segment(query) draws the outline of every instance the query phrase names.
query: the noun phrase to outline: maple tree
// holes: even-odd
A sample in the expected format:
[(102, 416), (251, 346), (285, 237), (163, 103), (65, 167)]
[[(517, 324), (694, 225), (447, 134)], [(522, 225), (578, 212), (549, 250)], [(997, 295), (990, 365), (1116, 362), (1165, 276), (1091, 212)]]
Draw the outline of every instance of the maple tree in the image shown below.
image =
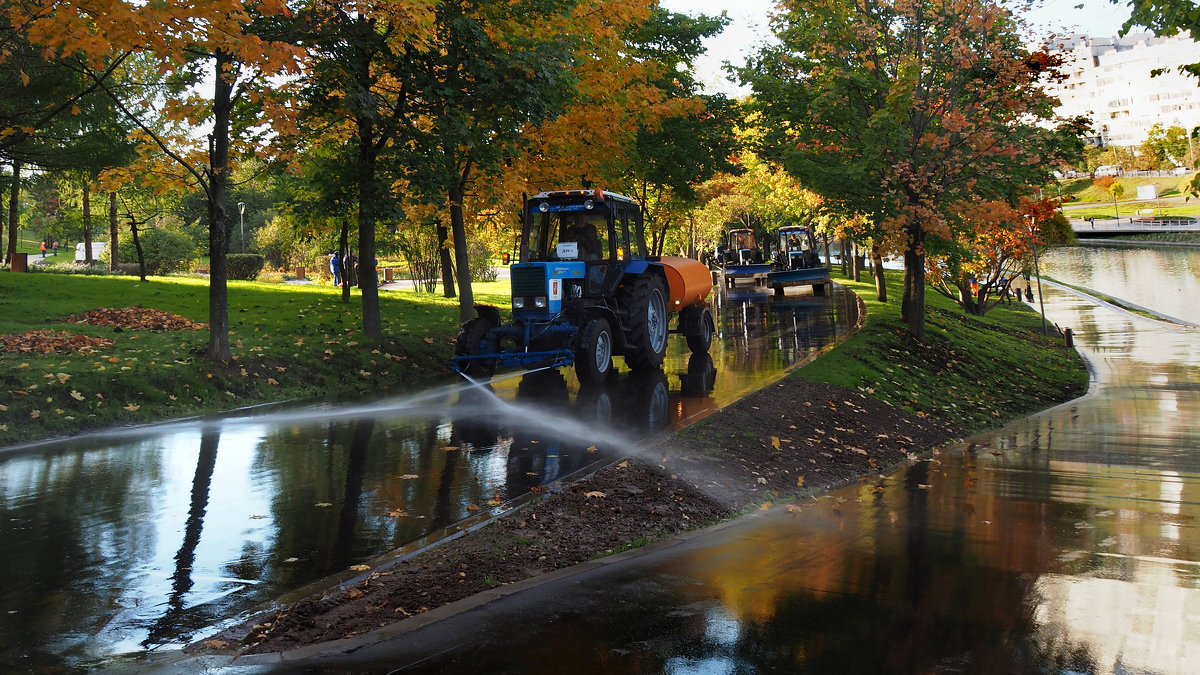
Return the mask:
[(1006, 8), (986, 0), (823, 0), (816, 2), (782, 1), (773, 28), (780, 44), (763, 48), (740, 73), (754, 88), (756, 105), (767, 121), (761, 152), (779, 160), (811, 189), (880, 224), (884, 250), (904, 253), (905, 277), (901, 310), (911, 334), (924, 336), (926, 238), (953, 239), (953, 228), (963, 221), (953, 216), (960, 205), (978, 199), (1012, 199), (1042, 182), (1060, 157), (1078, 154), (1078, 121), (1055, 120), (1052, 101), (1039, 85), (1043, 78), (1056, 77), (1057, 60), (1044, 51), (1026, 52), (1015, 21)]
[[(229, 226), (227, 196), (235, 106), (242, 102), (261, 105), (253, 84), (268, 75), (297, 71), (300, 54), (296, 48), (271, 37), (289, 11), (280, 0), (219, 0), (198, 5), (180, 2), (142, 3), (114, 0), (88, 2), (30, 0), (9, 6), (8, 19), (15, 26), (21, 26), (25, 38), (57, 61), (68, 64), (88, 81), (90, 89), (104, 92), (139, 131), (143, 140), (177, 163), (183, 169), (183, 178), (204, 192), (208, 205), (210, 273), (209, 298), (210, 323), (209, 358), (223, 361), (230, 359), (226, 257)], [(134, 53), (154, 61), (154, 71), (160, 76), (153, 89), (131, 88), (112, 75)], [(199, 84), (205, 69), (212, 79), (212, 98), (203, 98), (187, 85)], [(172, 136), (162, 132), (157, 122), (162, 118), (185, 123), (187, 127)], [(197, 139), (189, 128), (204, 121), (212, 123), (206, 139)], [(237, 120), (253, 127), (253, 117)]]

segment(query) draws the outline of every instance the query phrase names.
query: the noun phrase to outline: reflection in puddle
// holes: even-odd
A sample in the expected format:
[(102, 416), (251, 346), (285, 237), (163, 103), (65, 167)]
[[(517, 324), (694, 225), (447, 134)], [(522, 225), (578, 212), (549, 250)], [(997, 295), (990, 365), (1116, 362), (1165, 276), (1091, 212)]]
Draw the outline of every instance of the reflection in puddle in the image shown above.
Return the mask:
[(0, 632), (9, 638), (0, 649), (0, 664), (19, 664), (21, 670), (71, 664), (100, 664), (113, 655), (184, 643), (281, 595), (389, 552), (489, 517), (534, 489), (638, 449), (647, 436), (690, 423), (774, 379), (786, 368), (846, 332), (858, 320), (853, 296), (838, 288), (828, 298), (714, 299), (719, 333), (710, 355), (690, 355), (681, 339), (672, 338), (663, 370), (646, 373), (619, 372), (604, 385), (580, 389), (571, 371), (551, 370), (499, 377), (484, 386), (452, 385), (360, 405), (323, 405), (248, 411), (226, 417), (120, 430), (7, 450), (0, 459), (0, 541), (7, 551), (22, 552), (0, 558), (0, 575), (13, 581), (0, 592)]

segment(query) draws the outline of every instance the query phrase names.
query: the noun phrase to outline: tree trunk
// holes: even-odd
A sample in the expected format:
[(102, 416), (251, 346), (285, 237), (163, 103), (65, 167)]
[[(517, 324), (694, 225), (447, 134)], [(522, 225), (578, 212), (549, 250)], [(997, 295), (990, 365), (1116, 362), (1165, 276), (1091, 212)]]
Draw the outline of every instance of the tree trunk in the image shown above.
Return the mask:
[(14, 160), (12, 164), (12, 183), (9, 201), (8, 214), (9, 229), (5, 261), (10, 264), (17, 245), (18, 222), (19, 212), (20, 176), (22, 164), (19, 160)]
[(338, 254), (339, 260), (342, 266), (342, 273), (341, 296), (343, 304), (349, 304), (350, 300), (350, 276), (347, 270), (350, 264), (348, 252), (348, 233), (349, 225), (348, 220), (343, 219), (340, 236)]
[(450, 250), (445, 244), (450, 237), (443, 223), (438, 222), (436, 226), (436, 235), (438, 242), (438, 249), (442, 274), (442, 283), (444, 291), (444, 297), (453, 298), (457, 295), (454, 284), (454, 267)]
[(901, 318), (906, 323), (909, 333), (921, 340), (925, 335), (925, 281), (924, 258), (924, 232), (919, 222), (909, 226), (909, 245), (904, 253), (905, 267), (904, 287), (901, 308)]
[(862, 258), (857, 243), (851, 243), (851, 253), (850, 258), (851, 276), (854, 282), (861, 282), (862, 262)]
[(871, 251), (871, 256), (878, 302), (887, 302), (887, 292), (879, 244), (872, 244)]
[(90, 201), (90, 181), (85, 177), (82, 184), (82, 202), (83, 224), (84, 259), (85, 264), (90, 266), (95, 262), (92, 252), (92, 227)]
[(228, 214), (226, 208), (230, 143), (230, 117), (232, 105), (232, 78), (233, 58), (228, 54), (218, 50), (215, 54), (215, 79), (213, 105), (213, 130), (209, 142), (209, 187), (208, 202), (210, 270), (209, 293), (209, 319), (210, 331), (207, 357), (213, 362), (228, 362), (232, 358), (229, 337), (227, 266)]
[(131, 232), (133, 243), (135, 248), (139, 272), (139, 277), (142, 282), (146, 282), (146, 268), (144, 254), (140, 241), (138, 231), (138, 223), (131, 216)]
[(850, 277), (850, 271), (848, 265), (849, 257), (850, 243), (848, 239), (843, 238), (840, 243), (840, 260), (841, 272), (844, 277)]
[(822, 235), (825, 252), (825, 265), (827, 269), (832, 269), (831, 259), (830, 240), (828, 232), (823, 232)]
[(451, 186), (448, 194), (450, 205), (451, 227), (455, 251), (455, 265), (459, 291), (460, 321), (464, 323), (475, 317), (475, 313), (466, 240), (463, 208), (465, 178), (464, 174), (463, 180)]
[(118, 205), (116, 192), (110, 192), (108, 196), (109, 202), (109, 231), (110, 241), (109, 252), (110, 258), (109, 267), (109, 271), (116, 272), (118, 268)]
[(383, 338), (378, 291), (378, 282), (375, 272), (376, 257), (375, 242), (375, 227), (379, 192), (376, 175), (377, 154), (373, 141), (375, 131), (373, 123), (369, 118), (359, 117), (357, 121), (359, 137), (358, 178), (358, 198), (359, 262), (358, 278), (361, 294), (364, 335), (378, 341)]

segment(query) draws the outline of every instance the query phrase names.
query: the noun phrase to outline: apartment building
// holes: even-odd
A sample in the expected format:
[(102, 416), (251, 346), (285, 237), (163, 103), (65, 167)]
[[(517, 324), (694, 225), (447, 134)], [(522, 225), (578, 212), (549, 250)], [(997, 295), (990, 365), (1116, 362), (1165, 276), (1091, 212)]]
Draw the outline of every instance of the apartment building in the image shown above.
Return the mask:
[[(1156, 123), (1166, 127), (1177, 125), (1189, 130), (1200, 125), (1200, 79), (1182, 74), (1178, 70), (1183, 64), (1200, 63), (1200, 44), (1185, 35), (1158, 38), (1149, 32), (1118, 37), (1099, 38), (1080, 36), (1057, 40), (1051, 44), (1052, 49), (1064, 55), (1063, 71), (1068, 77), (1064, 82), (1048, 85), (1047, 91), (1061, 100), (1057, 112), (1064, 116), (1087, 115), (1093, 122), (1094, 137), (1089, 140), (1100, 145), (1138, 146), (1145, 140), (1150, 129)], [(1161, 74), (1152, 77), (1152, 71), (1161, 70)]]

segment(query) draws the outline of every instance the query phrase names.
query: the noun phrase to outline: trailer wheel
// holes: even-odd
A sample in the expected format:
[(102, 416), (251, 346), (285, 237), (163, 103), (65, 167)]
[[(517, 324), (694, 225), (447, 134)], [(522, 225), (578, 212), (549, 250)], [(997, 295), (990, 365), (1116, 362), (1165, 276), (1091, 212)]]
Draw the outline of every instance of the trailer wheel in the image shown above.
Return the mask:
[[(476, 355), (480, 353), (480, 344), (486, 335), (494, 326), (490, 320), (482, 316), (470, 320), (462, 325), (456, 340), (456, 355)], [(490, 378), (494, 373), (496, 368), (496, 359), (477, 359), (465, 362), (462, 368), (462, 372), (471, 378), (484, 379)]]
[(627, 294), (626, 303), (629, 318), (628, 333), (629, 350), (625, 353), (626, 361), (634, 370), (646, 370), (658, 368), (663, 362), (666, 350), (667, 329), (668, 315), (667, 317), (665, 294), (662, 281), (656, 276), (645, 274), (636, 280)]
[(694, 354), (705, 353), (709, 351), (715, 330), (714, 324), (711, 313), (705, 307), (700, 320), (700, 332), (696, 334), (691, 334), (686, 336), (686, 342), (690, 352)]
[(612, 369), (613, 336), (608, 321), (600, 316), (587, 321), (581, 333), (575, 356), (575, 367), (577, 376), (581, 383), (590, 384), (603, 382), (608, 376)]

